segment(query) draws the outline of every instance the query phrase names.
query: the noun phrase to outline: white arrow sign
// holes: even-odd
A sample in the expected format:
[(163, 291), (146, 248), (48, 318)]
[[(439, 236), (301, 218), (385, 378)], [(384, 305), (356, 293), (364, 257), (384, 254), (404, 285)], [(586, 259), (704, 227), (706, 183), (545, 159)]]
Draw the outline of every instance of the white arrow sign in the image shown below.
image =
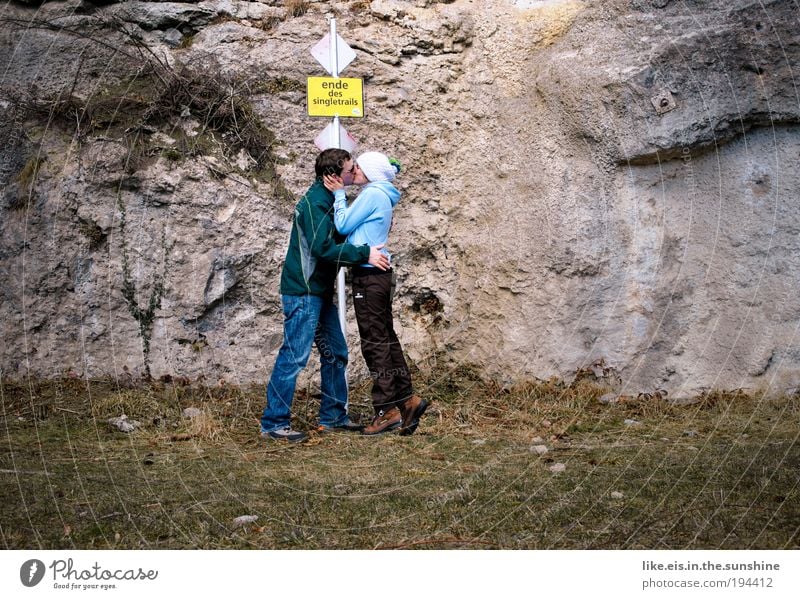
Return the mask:
[(333, 76), (338, 76), (339, 73), (356, 58), (355, 52), (344, 40), (340, 35), (336, 34), (336, 65), (331, 65), (331, 34), (327, 34), (311, 49), (311, 53), (318, 62), (325, 68), (327, 72)]
[(314, 140), (315, 144), (321, 151), (330, 148), (341, 148), (353, 154), (357, 146), (357, 141), (343, 126), (339, 125), (339, 138), (335, 138), (335, 123), (331, 122)]

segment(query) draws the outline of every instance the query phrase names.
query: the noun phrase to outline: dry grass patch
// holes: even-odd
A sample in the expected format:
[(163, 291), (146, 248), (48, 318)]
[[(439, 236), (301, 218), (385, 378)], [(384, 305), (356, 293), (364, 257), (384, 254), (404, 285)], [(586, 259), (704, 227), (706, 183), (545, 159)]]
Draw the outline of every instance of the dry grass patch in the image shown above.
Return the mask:
[[(300, 446), (262, 440), (257, 433), (264, 389), (163, 383), (137, 389), (104, 384), (63, 381), (17, 386), (1, 383), (3, 442), (0, 446), (0, 539), (7, 548), (524, 548), (799, 548), (800, 540), (800, 491), (796, 474), (800, 467), (797, 421), (800, 397), (768, 399), (739, 393), (717, 394), (683, 406), (644, 398), (602, 405), (597, 396), (604, 389), (582, 382), (571, 385), (550, 381), (507, 389), (478, 379), (468, 368), (416, 377), (418, 390), (434, 402), (415, 436), (388, 435), (372, 438), (348, 434), (316, 435)], [(143, 422), (142, 428), (127, 434), (96, 425), (100, 418), (123, 409)], [(313, 430), (319, 400), (307, 392), (297, 397), (295, 427)], [(369, 418), (368, 383), (353, 387), (353, 409), (361, 418)], [(30, 405), (51, 404), (47, 417), (33, 418)], [(238, 527), (235, 517), (257, 514), (257, 522)], [(198, 408), (200, 416), (183, 417), (186, 407)], [(546, 447), (544, 454), (532, 450), (533, 445)], [(148, 416), (162, 414), (158, 423)]]

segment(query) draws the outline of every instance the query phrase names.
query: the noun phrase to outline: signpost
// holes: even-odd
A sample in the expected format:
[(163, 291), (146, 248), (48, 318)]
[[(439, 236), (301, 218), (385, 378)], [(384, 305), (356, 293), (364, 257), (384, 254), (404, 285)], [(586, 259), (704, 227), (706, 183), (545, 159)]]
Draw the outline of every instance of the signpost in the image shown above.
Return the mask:
[[(330, 77), (309, 77), (307, 85), (308, 116), (320, 116), (333, 117), (333, 121), (314, 139), (315, 145), (321, 150), (332, 148), (340, 148), (352, 153), (357, 145), (357, 141), (340, 125), (339, 117), (359, 118), (364, 116), (363, 83), (361, 79), (340, 78), (339, 73), (356, 58), (356, 54), (336, 32), (336, 21), (333, 17), (330, 21), (330, 31), (311, 49), (311, 53), (330, 75)], [(344, 269), (340, 269), (337, 276), (338, 309), (341, 329), (346, 340), (346, 328), (345, 323), (346, 309)]]
[(361, 79), (350, 78), (309, 77), (307, 87), (308, 116), (328, 116), (332, 117), (341, 116), (359, 117), (363, 115), (363, 87)]

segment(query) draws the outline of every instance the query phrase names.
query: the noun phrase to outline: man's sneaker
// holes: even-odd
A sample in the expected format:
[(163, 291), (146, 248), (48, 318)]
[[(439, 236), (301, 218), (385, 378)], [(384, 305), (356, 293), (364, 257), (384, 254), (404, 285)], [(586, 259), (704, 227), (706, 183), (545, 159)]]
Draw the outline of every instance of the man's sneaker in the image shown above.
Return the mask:
[(327, 434), (333, 432), (361, 432), (366, 427), (352, 422), (348, 417), (343, 423), (332, 426), (324, 425), (319, 425), (317, 429), (317, 434)]
[(420, 419), (428, 407), (428, 403), (417, 395), (413, 395), (401, 405), (400, 410), (402, 417), (402, 423), (400, 429), (399, 434), (405, 436), (413, 434), (418, 427)]
[(285, 427), (285, 428), (272, 431), (261, 431), (262, 438), (276, 440), (284, 440), (290, 442), (300, 442), (304, 441), (308, 438), (306, 434), (302, 432), (292, 430), (289, 426)]
[(393, 407), (385, 412), (382, 410), (375, 416), (371, 424), (365, 427), (362, 432), (363, 435), (375, 435), (391, 431), (397, 428), (401, 425), (402, 419), (401, 413), (397, 407)]

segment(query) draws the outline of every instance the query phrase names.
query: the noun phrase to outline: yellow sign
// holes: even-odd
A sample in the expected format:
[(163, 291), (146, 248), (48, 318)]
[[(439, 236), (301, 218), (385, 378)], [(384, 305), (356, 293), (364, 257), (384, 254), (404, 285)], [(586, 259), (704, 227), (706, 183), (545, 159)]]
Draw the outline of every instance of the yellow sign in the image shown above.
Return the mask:
[(354, 78), (308, 77), (307, 88), (307, 103), (309, 116), (342, 117), (364, 117), (363, 84), (362, 79)]

